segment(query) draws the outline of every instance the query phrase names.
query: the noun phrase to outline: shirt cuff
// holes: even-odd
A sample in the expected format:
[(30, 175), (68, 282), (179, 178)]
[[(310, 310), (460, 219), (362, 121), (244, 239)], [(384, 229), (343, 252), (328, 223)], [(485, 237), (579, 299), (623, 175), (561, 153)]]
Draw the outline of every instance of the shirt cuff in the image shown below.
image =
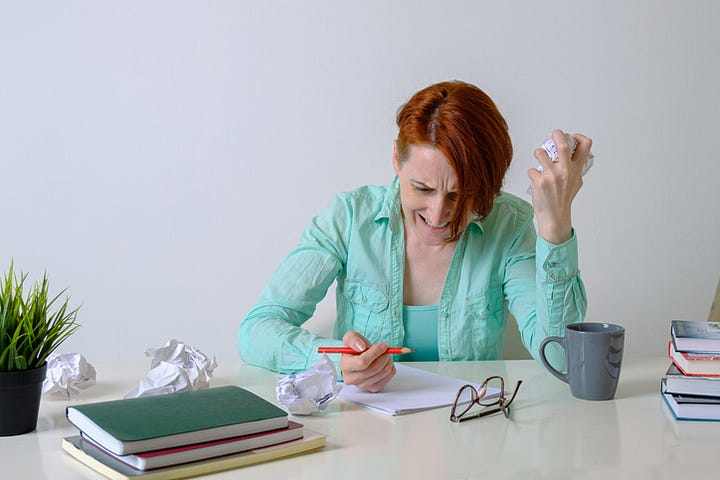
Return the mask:
[(570, 238), (565, 242), (558, 245), (548, 242), (538, 235), (536, 242), (536, 258), (538, 271), (543, 270), (552, 281), (562, 281), (577, 275), (578, 271), (578, 254), (577, 239), (573, 228)]
[(306, 369), (318, 361), (324, 354), (328, 356), (335, 366), (339, 381), (342, 381), (342, 373), (340, 369), (340, 362), (341, 354), (328, 354), (318, 353), (317, 350), (320, 346), (327, 347), (343, 347), (344, 345), (343, 340), (331, 339), (323, 339), (314, 346), (309, 358), (309, 362)]

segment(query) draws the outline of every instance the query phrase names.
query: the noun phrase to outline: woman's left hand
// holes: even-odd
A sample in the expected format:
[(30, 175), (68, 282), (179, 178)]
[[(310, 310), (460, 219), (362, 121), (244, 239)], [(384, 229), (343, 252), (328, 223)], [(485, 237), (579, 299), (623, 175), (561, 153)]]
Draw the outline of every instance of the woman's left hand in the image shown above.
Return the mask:
[(592, 144), (592, 139), (576, 133), (572, 135), (577, 144), (574, 154), (570, 157), (570, 147), (564, 133), (560, 130), (554, 130), (551, 134), (552, 139), (557, 147), (558, 158), (556, 162), (551, 161), (546, 151), (541, 148), (535, 150), (534, 155), (542, 167), (543, 172), (539, 172), (536, 168), (528, 169), (528, 175), (531, 180), (532, 199), (539, 235), (547, 241), (554, 244), (561, 244), (570, 238), (572, 231), (571, 206), (574, 199), (583, 184), (582, 173), (584, 164), (588, 157)]

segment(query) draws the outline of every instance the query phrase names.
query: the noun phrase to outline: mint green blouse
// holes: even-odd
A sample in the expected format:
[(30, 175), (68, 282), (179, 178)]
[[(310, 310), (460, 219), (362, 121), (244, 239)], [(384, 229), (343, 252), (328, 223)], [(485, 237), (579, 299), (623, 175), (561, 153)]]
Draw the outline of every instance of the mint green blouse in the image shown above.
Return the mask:
[[(343, 334), (349, 330), (356, 330), (373, 343), (386, 342), (391, 346), (404, 346), (407, 334), (402, 318), (405, 247), (397, 177), (391, 185), (369, 186), (337, 195), (329, 207), (314, 218), (303, 233), (299, 243), (284, 259), (239, 328), (239, 353), (246, 362), (283, 373), (305, 370), (322, 356), (316, 352), (319, 346), (341, 346)], [(532, 205), (508, 193), (500, 193), (486, 219), (472, 222), (459, 237), (445, 280), (438, 307), (437, 344), (439, 361), (468, 360), (490, 360), (502, 358), (504, 332), (509, 312), (515, 317), (523, 343), (537, 359), (539, 345), (548, 335), (563, 336), (566, 324), (582, 321), (587, 307), (585, 291), (578, 270), (577, 240), (574, 232), (568, 241), (560, 245), (552, 245), (535, 234)], [(301, 328), (335, 281), (336, 316), (332, 338), (325, 338)], [(559, 368), (565, 367), (561, 350), (548, 348), (548, 359)]]

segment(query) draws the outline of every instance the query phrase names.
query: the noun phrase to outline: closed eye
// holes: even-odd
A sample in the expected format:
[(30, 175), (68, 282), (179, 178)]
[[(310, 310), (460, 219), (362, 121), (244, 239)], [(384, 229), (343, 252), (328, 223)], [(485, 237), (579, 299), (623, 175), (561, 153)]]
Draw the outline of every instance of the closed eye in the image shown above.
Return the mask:
[(434, 191), (435, 190), (422, 182), (414, 181), (411, 183), (414, 190), (419, 192), (423, 192), (425, 193)]

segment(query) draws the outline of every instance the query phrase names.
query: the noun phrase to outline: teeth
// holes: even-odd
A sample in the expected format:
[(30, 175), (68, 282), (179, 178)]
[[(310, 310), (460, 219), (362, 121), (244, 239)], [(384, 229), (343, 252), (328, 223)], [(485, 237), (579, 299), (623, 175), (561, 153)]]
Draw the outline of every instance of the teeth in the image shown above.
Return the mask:
[(444, 223), (440, 225), (436, 225), (434, 224), (426, 218), (421, 215), (420, 215), (427, 225), (431, 227), (436, 229), (440, 229), (444, 228), (450, 223), (449, 221)]

